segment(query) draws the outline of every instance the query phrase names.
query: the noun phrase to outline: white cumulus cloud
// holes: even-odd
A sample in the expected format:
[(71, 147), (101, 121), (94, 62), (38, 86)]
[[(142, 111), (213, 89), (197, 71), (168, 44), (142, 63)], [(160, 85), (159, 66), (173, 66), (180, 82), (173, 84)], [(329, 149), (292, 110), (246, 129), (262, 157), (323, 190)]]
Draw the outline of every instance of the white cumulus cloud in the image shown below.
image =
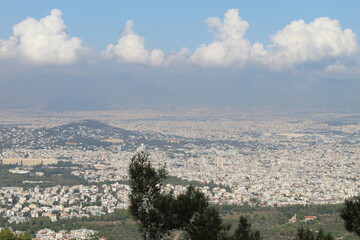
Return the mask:
[(57, 9), (53, 9), (50, 15), (38, 20), (32, 18), (28, 18), (17, 24), (13, 28), (13, 35), (7, 40), (0, 40), (0, 58), (14, 58), (18, 57), (39, 64), (71, 64), (78, 60), (80, 52), (86, 50), (81, 39), (74, 37), (70, 38), (66, 32), (66, 26), (62, 18), (62, 12)]
[(193, 63), (205, 66), (227, 66), (234, 65), (241, 66), (251, 59), (252, 45), (244, 36), (250, 24), (240, 18), (237, 9), (230, 9), (225, 13), (223, 21), (219, 18), (210, 17), (205, 22), (209, 28), (215, 28), (215, 38), (213, 42), (209, 44), (204, 44), (197, 48), (190, 59)]
[[(348, 57), (355, 55), (358, 51), (356, 35), (351, 29), (343, 29), (338, 21), (325, 17), (317, 18), (308, 24), (303, 20), (293, 21), (270, 37), (271, 43), (266, 46), (260, 43), (251, 43), (245, 36), (250, 24), (239, 16), (238, 9), (229, 9), (224, 15), (223, 19), (216, 17), (210, 17), (204, 22), (214, 32), (214, 40), (207, 44), (203, 44), (193, 51), (183, 47), (179, 52), (171, 52), (167, 55), (160, 49), (146, 49), (145, 44), (145, 38), (133, 31), (134, 22), (131, 20), (126, 22), (124, 30), (116, 44), (109, 44), (105, 50), (101, 52), (103, 57), (116, 59), (121, 62), (143, 64), (154, 66), (162, 66), (177, 65), (187, 63), (208, 67), (242, 67), (248, 64), (260, 65), (276, 71), (293, 68), (300, 64), (317, 63), (323, 61), (330, 65), (325, 69), (327, 72), (348, 67), (341, 61)], [(79, 59), (82, 52), (90, 50), (83, 45), (81, 38), (71, 37), (66, 33), (66, 26), (62, 18), (61, 10), (53, 9), (49, 15), (39, 20), (32, 18), (27, 18), (14, 26), (12, 35), (7, 39), (0, 39), (0, 59), (18, 58), (39, 64), (72, 64)]]
[(291, 67), (296, 64), (300, 63), (320, 61), (324, 59), (350, 56), (356, 53), (358, 48), (356, 40), (356, 34), (350, 29), (343, 30), (337, 20), (332, 20), (326, 16), (321, 18), (318, 18), (307, 24), (302, 20), (294, 21), (288, 25), (271, 37), (272, 44), (268, 47), (262, 62), (266, 63), (270, 68), (277, 69), (283, 69)]
[(249, 27), (249, 23), (241, 19), (237, 9), (230, 9), (224, 15), (224, 19), (210, 17), (205, 22), (209, 28), (214, 29), (215, 39), (209, 44), (202, 44), (196, 49), (190, 58), (190, 62), (196, 64), (209, 67), (226, 67), (230, 66), (241, 67), (248, 63), (262, 64), (273, 70), (281, 70), (291, 68), (298, 64), (318, 62), (323, 60), (336, 59), (353, 55), (357, 52), (358, 48), (356, 38), (356, 34), (350, 29), (343, 30), (339, 22), (326, 17), (318, 18), (307, 24), (303, 20), (293, 21), (270, 38), (271, 42), (268, 46), (258, 43), (252, 43), (244, 37)]
[(141, 36), (137, 34), (133, 30), (133, 26), (134, 24), (132, 20), (130, 20), (125, 23), (125, 28), (122, 35), (118, 40), (117, 45), (109, 44), (106, 50), (101, 53), (108, 58), (112, 58), (114, 57), (123, 62), (132, 63), (137, 63), (148, 64), (156, 66), (162, 65), (164, 62), (164, 55), (163, 51), (159, 49), (155, 49), (151, 51), (147, 50), (144, 45), (145, 39)]

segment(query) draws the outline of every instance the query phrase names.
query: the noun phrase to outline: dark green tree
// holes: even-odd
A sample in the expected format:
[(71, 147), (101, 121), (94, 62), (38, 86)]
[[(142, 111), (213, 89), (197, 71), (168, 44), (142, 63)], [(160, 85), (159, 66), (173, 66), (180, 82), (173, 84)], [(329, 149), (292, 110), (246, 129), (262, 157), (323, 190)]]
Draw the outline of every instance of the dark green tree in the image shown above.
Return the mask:
[(208, 199), (204, 195), (204, 194), (195, 189), (191, 184), (187, 189), (185, 193), (180, 194), (174, 202), (172, 208), (173, 218), (176, 219), (176, 225), (186, 231), (190, 228), (193, 223), (193, 219), (195, 214), (199, 215), (205, 211), (209, 204)]
[(358, 196), (351, 199), (349, 199), (345, 200), (344, 206), (340, 214), (341, 218), (345, 221), (345, 228), (350, 232), (355, 232), (359, 237), (360, 235), (360, 196)]
[(164, 222), (164, 219), (168, 217), (162, 214), (170, 208), (172, 200), (173, 201), (170, 195), (166, 200), (166, 197), (162, 197), (161, 190), (161, 186), (166, 177), (166, 171), (164, 167), (157, 170), (153, 167), (148, 159), (149, 155), (144, 152), (140, 152), (132, 157), (129, 168), (129, 172), (131, 191), (129, 195), (130, 205), (129, 209), (134, 218), (140, 222), (144, 239), (158, 239), (162, 237), (164, 233), (165, 233), (172, 229), (168, 227), (169, 223)]
[(129, 195), (130, 203), (130, 211), (134, 218), (139, 221), (141, 226), (140, 230), (142, 231), (144, 239), (159, 239), (174, 230), (179, 230), (184, 231), (189, 239), (199, 240), (202, 239), (219, 239), (220, 233), (225, 229), (223, 225), (217, 209), (210, 207), (208, 198), (201, 192), (190, 185), (185, 192), (181, 194), (176, 198), (171, 194), (164, 193), (161, 189), (163, 182), (167, 178), (166, 168), (154, 169), (148, 159), (149, 155), (143, 151), (135, 155), (131, 160), (129, 168), (129, 172), (131, 191)]
[(208, 207), (203, 210), (203, 211), (195, 213), (191, 219), (191, 223), (186, 227), (186, 232), (189, 238), (195, 240), (214, 240), (219, 239), (219, 234), (222, 229), (222, 221), (217, 210), (212, 207)]
[(236, 240), (260, 240), (261, 238), (260, 232), (257, 230), (253, 231), (251, 228), (251, 223), (249, 223), (248, 218), (243, 216), (240, 216), (239, 220), (238, 225), (233, 236), (233, 239)]

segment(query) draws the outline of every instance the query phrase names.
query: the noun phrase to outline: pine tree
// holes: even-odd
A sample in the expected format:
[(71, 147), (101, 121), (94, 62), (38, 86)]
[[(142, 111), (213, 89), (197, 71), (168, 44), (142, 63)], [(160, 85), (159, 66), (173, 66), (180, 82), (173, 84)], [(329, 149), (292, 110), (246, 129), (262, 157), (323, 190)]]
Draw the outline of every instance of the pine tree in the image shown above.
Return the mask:
[(161, 193), (161, 186), (166, 176), (166, 170), (163, 168), (157, 170), (152, 167), (150, 162), (148, 159), (149, 155), (145, 152), (141, 152), (132, 157), (129, 169), (129, 171), (131, 190), (129, 197), (130, 201), (130, 207), (129, 209), (134, 218), (140, 222), (144, 239), (160, 239), (167, 231), (171, 230), (171, 227), (167, 227), (168, 223), (163, 220), (168, 217), (163, 213), (170, 209), (171, 201), (173, 201), (171, 196), (164, 197)]
[(189, 225), (187, 226), (186, 231), (189, 238), (193, 240), (205, 240), (203, 239), (211, 240), (215, 240), (219, 238), (219, 234), (222, 229), (222, 221), (217, 210), (215, 208), (211, 207), (207, 207), (202, 211), (194, 214)]
[(165, 168), (154, 169), (148, 159), (149, 155), (143, 151), (135, 155), (131, 160), (129, 171), (131, 191), (129, 195), (130, 203), (130, 212), (138, 222), (139, 220), (144, 239), (159, 239), (174, 230), (180, 230), (185, 232), (188, 238), (195, 240), (210, 239), (218, 239), (220, 234), (224, 229), (218, 210), (209, 206), (209, 200), (204, 194), (190, 185), (185, 192), (181, 194), (176, 198), (171, 193), (167, 194), (161, 191), (162, 185), (167, 176)]
[(360, 196), (358, 196), (352, 199), (345, 200), (344, 208), (341, 211), (341, 215), (340, 213), (341, 218), (345, 221), (345, 228), (350, 232), (355, 232), (359, 237), (360, 235)]

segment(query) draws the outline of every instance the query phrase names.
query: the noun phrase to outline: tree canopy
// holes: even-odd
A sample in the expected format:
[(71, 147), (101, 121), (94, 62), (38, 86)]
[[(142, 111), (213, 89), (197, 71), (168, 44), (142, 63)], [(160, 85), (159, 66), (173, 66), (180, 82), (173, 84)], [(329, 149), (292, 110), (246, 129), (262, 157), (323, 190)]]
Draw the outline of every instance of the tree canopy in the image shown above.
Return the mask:
[(345, 227), (349, 232), (353, 232), (357, 234), (360, 238), (360, 196), (358, 196), (353, 198), (345, 200), (344, 206), (340, 214), (341, 218), (345, 221)]
[[(185, 192), (175, 197), (173, 193), (165, 193), (162, 188), (164, 180), (167, 178), (167, 173), (164, 167), (157, 169), (154, 168), (149, 160), (149, 154), (145, 152), (140, 152), (132, 157), (129, 169), (129, 174), (131, 190), (129, 195), (130, 203), (130, 211), (133, 216), (140, 224), (140, 228), (144, 239), (161, 239), (164, 235), (168, 235), (173, 231), (181, 231), (185, 233), (186, 238), (196, 240), (236, 239), (237, 240), (260, 240), (260, 234), (258, 231), (252, 232), (250, 225), (245, 217), (240, 218), (240, 222), (235, 234), (230, 236), (228, 233), (230, 226), (224, 225), (217, 209), (209, 205), (209, 199), (201, 192), (192, 185), (188, 186)], [(245, 235), (240, 235), (245, 231)]]

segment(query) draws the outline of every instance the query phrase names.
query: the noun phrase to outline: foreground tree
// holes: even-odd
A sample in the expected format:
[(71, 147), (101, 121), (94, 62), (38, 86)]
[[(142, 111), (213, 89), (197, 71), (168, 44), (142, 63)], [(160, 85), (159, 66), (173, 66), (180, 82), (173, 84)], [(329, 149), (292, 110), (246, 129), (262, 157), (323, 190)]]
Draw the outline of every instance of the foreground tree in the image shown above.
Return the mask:
[(251, 225), (246, 217), (241, 216), (235, 234), (229, 235), (230, 225), (224, 225), (217, 209), (213, 207), (209, 206), (209, 200), (204, 194), (191, 185), (187, 187), (186, 191), (176, 197), (171, 193), (166, 193), (162, 190), (163, 182), (167, 177), (167, 173), (164, 167), (157, 169), (154, 168), (149, 160), (149, 154), (144, 152), (140, 152), (132, 157), (129, 169), (129, 174), (131, 191), (129, 195), (130, 203), (130, 212), (136, 220), (140, 222), (140, 228), (144, 239), (159, 239), (175, 230), (185, 232), (186, 238), (196, 240), (261, 240), (260, 232), (251, 230)]
[(134, 218), (141, 223), (141, 229), (144, 239), (158, 239), (162, 237), (164, 233), (165, 233), (172, 229), (171, 222), (165, 221), (169, 213), (167, 213), (173, 201), (173, 196), (165, 196), (161, 194), (161, 186), (166, 176), (166, 170), (163, 168), (157, 170), (152, 167), (150, 161), (148, 161), (148, 154), (144, 152), (140, 152), (131, 159), (129, 170), (131, 192), (129, 196), (130, 204), (130, 211)]
[(202, 211), (198, 213), (195, 213), (191, 220), (190, 224), (186, 226), (186, 231), (189, 238), (195, 240), (203, 240), (205, 239), (210, 240), (214, 240), (219, 239), (219, 234), (221, 231), (223, 227), (222, 226), (222, 221), (217, 210), (215, 208), (211, 207), (207, 207)]
[(345, 222), (345, 228), (350, 232), (355, 232), (360, 238), (360, 196), (357, 196), (357, 197), (350, 199), (345, 200), (345, 203), (340, 215), (341, 217)]
[(159, 239), (173, 230), (181, 230), (185, 232), (188, 238), (196, 240), (207, 239), (218, 239), (224, 227), (218, 212), (215, 208), (209, 206), (209, 202), (205, 195), (192, 186), (188, 187), (185, 193), (180, 194), (176, 199), (171, 193), (167, 194), (162, 191), (163, 182), (167, 176), (165, 168), (157, 169), (153, 168), (149, 160), (149, 155), (143, 151), (135, 155), (131, 160), (129, 168), (129, 172), (131, 191), (129, 195), (130, 203), (130, 211), (134, 218), (140, 222), (140, 230), (142, 231), (144, 239)]

